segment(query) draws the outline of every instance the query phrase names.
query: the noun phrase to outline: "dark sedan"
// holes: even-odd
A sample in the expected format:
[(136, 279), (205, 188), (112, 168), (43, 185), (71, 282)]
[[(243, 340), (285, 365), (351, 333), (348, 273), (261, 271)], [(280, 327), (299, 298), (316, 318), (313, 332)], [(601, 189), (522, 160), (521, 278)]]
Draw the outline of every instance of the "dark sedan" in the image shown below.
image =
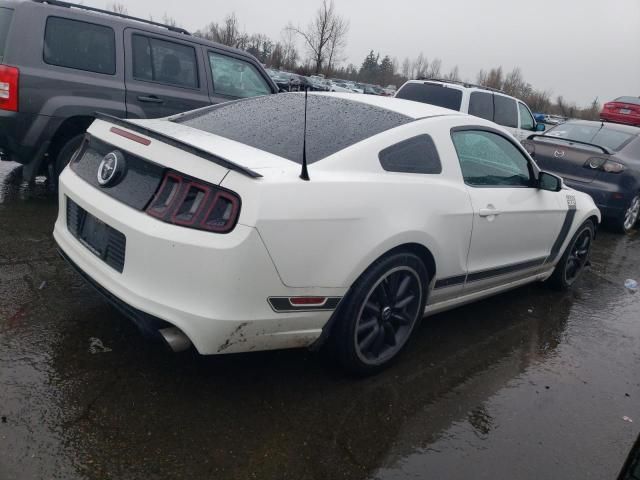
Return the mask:
[(572, 120), (551, 129), (543, 135), (532, 135), (522, 143), (542, 169), (556, 174), (562, 177), (568, 186), (590, 194), (601, 211), (605, 221), (619, 231), (628, 232), (635, 226), (640, 215), (640, 128), (624, 125), (591, 121)]

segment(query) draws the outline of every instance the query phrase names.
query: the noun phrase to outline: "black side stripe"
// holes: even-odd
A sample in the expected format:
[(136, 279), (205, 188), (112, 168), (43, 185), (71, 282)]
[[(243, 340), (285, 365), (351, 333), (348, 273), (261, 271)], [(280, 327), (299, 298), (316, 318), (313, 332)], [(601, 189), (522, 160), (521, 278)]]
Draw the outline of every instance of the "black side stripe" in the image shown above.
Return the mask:
[(459, 276), (454, 276), (441, 279), (435, 282), (434, 289), (437, 289), (449, 287), (462, 284), (466, 281), (466, 275), (457, 275)]
[(552, 247), (550, 254), (548, 258), (548, 264), (554, 261), (560, 252), (560, 249), (565, 241), (569, 233), (575, 217), (577, 211), (575, 206), (570, 206), (560, 231), (556, 240)]
[(472, 282), (482, 280), (489, 278), (516, 272), (522, 270), (524, 270), (543, 265), (547, 257), (543, 257), (532, 260), (508, 265), (492, 269), (467, 274), (467, 282)]
[(434, 286), (434, 289), (446, 288), (452, 286), (464, 284), (466, 279), (467, 283), (483, 280), (489, 278), (507, 274), (540, 266), (544, 264), (547, 257), (541, 257), (533, 260), (507, 265), (501, 267), (470, 273), (467, 275), (461, 275), (449, 277), (437, 280)]

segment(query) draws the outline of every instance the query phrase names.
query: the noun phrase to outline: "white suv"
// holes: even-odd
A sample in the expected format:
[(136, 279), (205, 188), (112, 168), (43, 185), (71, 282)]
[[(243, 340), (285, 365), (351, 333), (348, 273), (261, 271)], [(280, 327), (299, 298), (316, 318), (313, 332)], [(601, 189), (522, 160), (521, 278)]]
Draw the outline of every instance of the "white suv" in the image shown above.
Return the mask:
[(508, 129), (521, 142), (534, 132), (544, 131), (545, 126), (536, 122), (528, 106), (523, 102), (500, 91), (486, 87), (460, 82), (433, 80), (408, 80), (398, 91), (394, 96), (397, 98), (421, 102), (463, 112), (492, 121)]

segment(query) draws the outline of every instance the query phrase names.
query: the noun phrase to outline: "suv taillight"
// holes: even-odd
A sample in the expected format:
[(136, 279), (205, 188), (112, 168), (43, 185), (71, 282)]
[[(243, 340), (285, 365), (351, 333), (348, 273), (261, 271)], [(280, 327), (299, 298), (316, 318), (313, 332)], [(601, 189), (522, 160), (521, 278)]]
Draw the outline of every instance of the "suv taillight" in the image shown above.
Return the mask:
[(18, 111), (18, 92), (19, 72), (18, 68), (0, 65), (0, 109), (11, 111)]
[(168, 171), (165, 175), (161, 184), (146, 210), (146, 213), (168, 223), (196, 229), (220, 233), (228, 233), (235, 227), (240, 211), (240, 198), (234, 193), (228, 190), (190, 178), (173, 171)]

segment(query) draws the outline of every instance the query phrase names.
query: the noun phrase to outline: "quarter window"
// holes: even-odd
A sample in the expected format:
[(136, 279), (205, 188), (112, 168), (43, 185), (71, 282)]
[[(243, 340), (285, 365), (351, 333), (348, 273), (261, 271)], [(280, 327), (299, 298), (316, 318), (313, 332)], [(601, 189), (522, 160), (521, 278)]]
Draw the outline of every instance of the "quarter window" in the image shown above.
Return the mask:
[(182, 87), (195, 88), (199, 86), (198, 79), (196, 53), (193, 47), (177, 43), (139, 35), (132, 35), (133, 57), (133, 77), (140, 80), (151, 81)]
[(494, 122), (507, 127), (517, 128), (518, 124), (517, 110), (516, 101), (513, 99), (502, 95), (494, 94)]
[(485, 187), (489, 186), (500, 187), (525, 187), (533, 185), (533, 176), (529, 162), (523, 153), (513, 144), (501, 135), (483, 130), (452, 131), (452, 138), (459, 160), (465, 183), (472, 186)]
[(432, 138), (428, 135), (420, 135), (415, 137), (408, 139), (386, 148), (379, 153), (379, 160), (384, 170), (395, 172), (429, 174), (439, 174), (442, 170), (440, 159)]
[(482, 92), (472, 92), (470, 96), (470, 100), (468, 114), (480, 117), (493, 122), (494, 116), (493, 94)]
[(85, 22), (54, 17), (48, 17), (45, 32), (43, 57), (45, 62), (52, 65), (93, 72), (114, 75), (116, 70), (115, 35), (112, 28)]
[(523, 104), (519, 102), (518, 105), (520, 116), (520, 128), (527, 130), (535, 130), (535, 122), (528, 108)]
[(245, 61), (235, 58), (211, 52), (209, 52), (209, 60), (212, 73), (214, 88), (214, 93), (239, 98), (243, 98), (271, 94), (271, 88), (265, 79), (261, 76), (256, 67)]

